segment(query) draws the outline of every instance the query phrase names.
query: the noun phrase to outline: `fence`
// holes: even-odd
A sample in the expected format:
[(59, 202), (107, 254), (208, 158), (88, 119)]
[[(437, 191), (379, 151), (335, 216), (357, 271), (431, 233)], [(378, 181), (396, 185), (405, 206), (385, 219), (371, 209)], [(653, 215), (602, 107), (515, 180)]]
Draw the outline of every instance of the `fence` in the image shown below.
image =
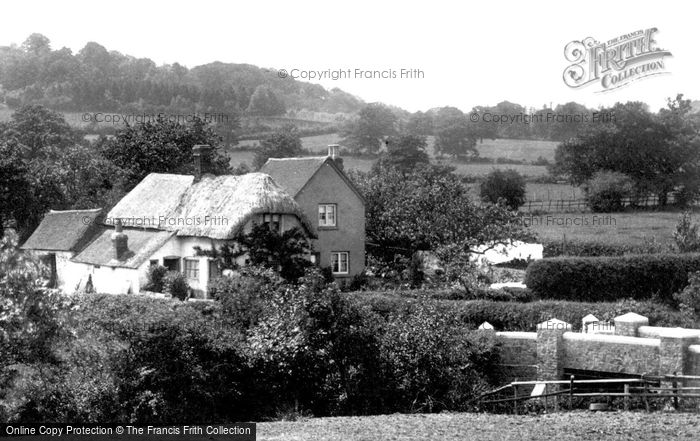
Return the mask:
[[(527, 200), (520, 210), (529, 212), (533, 211), (554, 212), (580, 212), (588, 209), (585, 198), (570, 198), (568, 199), (537, 199)], [(623, 206), (648, 207), (659, 206), (659, 199), (657, 195), (650, 195), (646, 197), (625, 198), (621, 201)], [(675, 203), (675, 198), (673, 194), (669, 194), (667, 198), (667, 204), (671, 204)]]
[[(674, 409), (678, 410), (684, 407), (690, 409), (699, 410), (695, 400), (700, 400), (700, 386), (684, 386), (685, 381), (700, 385), (700, 376), (677, 375), (651, 376), (643, 375), (639, 378), (620, 378), (576, 380), (573, 374), (569, 380), (537, 381), (516, 381), (481, 395), (478, 399), (479, 410), (496, 410), (499, 404), (512, 406), (512, 412), (517, 415), (519, 411), (519, 404), (531, 400), (539, 400), (547, 411), (551, 406), (557, 412), (563, 403), (571, 411), (574, 407), (576, 398), (588, 399), (605, 398), (609, 401), (614, 398), (622, 398), (624, 410), (630, 410), (633, 399), (640, 399), (646, 411), (651, 411), (652, 404), (671, 403)], [(591, 391), (591, 386), (597, 386), (607, 389), (615, 385), (623, 385), (623, 392), (606, 390)], [(689, 401), (696, 405), (689, 408)], [(501, 398), (497, 396), (505, 394), (510, 395)], [(524, 390), (527, 394), (518, 394)]]

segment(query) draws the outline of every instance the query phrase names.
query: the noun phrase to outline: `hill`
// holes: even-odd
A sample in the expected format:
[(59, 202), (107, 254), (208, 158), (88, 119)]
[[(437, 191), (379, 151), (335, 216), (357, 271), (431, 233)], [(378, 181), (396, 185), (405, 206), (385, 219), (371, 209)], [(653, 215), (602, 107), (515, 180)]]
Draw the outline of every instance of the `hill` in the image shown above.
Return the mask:
[(316, 114), (355, 114), (364, 104), (362, 100), (337, 88), (328, 90), (320, 85), (297, 81), (289, 77), (281, 78), (274, 69), (266, 69), (247, 64), (214, 62), (189, 69), (177, 63), (158, 66), (149, 58), (138, 58), (110, 50), (95, 42), (89, 42), (76, 55), (68, 48), (52, 49), (48, 38), (40, 34), (33, 34), (20, 46), (0, 46), (0, 100), (13, 108), (27, 104), (39, 104), (63, 112), (95, 112), (191, 114), (198, 113), (232, 114), (256, 117), (278, 116), (288, 114), (304, 114), (305, 118)]

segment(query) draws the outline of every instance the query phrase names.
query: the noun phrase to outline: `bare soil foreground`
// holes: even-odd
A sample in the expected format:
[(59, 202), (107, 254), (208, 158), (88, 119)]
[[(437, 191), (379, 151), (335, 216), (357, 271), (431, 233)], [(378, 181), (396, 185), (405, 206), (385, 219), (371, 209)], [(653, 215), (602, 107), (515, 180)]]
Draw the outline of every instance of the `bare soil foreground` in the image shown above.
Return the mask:
[(700, 438), (700, 414), (615, 412), (597, 413), (581, 411), (534, 416), (497, 415), (464, 413), (446, 414), (425, 414), (405, 415), (401, 414), (365, 417), (320, 418), (293, 422), (258, 423), (257, 430), (259, 441), (324, 441), (328, 440), (359, 441), (405, 441), (444, 440), (448, 441), (495, 440), (597, 440), (666, 440), (685, 439), (694, 440)]

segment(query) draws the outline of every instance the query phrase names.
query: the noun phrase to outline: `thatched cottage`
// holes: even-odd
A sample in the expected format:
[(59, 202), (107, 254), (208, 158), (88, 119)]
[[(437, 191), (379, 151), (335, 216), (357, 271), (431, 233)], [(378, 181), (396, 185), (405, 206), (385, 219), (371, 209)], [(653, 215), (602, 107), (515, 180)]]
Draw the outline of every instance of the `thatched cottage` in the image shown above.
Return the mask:
[(190, 286), (197, 296), (206, 296), (209, 281), (218, 276), (216, 265), (207, 257), (197, 256), (194, 248), (211, 249), (231, 240), (240, 232), (250, 231), (254, 223), (268, 223), (281, 231), (299, 226), (311, 239), (315, 237), (314, 229), (298, 203), (267, 175), (262, 173), (251, 173), (240, 176), (216, 176), (200, 173), (204, 168), (200, 163), (197, 168), (200, 172), (196, 176), (154, 173), (148, 175), (112, 209), (106, 215), (99, 210), (53, 211), (46, 215), (37, 229), (22, 247), (44, 256), (54, 269), (56, 285), (66, 291), (82, 290), (91, 283), (96, 292), (117, 293), (138, 293), (146, 281), (146, 274), (150, 265), (158, 264), (185, 273)]
[(40, 225), (22, 247), (43, 257), (51, 267), (53, 285), (70, 292), (91, 286), (96, 292), (117, 293), (138, 293), (145, 284), (148, 268), (152, 265), (160, 265), (185, 274), (189, 284), (197, 296), (206, 297), (209, 282), (219, 276), (216, 265), (207, 257), (196, 255), (195, 247), (210, 249), (231, 241), (238, 233), (250, 231), (254, 223), (268, 223), (281, 232), (299, 226), (312, 240), (315, 252), (308, 258), (323, 267), (330, 267), (335, 277), (344, 280), (364, 270), (365, 217), (364, 200), (345, 174), (335, 146), (329, 146), (329, 157), (270, 159), (259, 172), (238, 176), (214, 176), (206, 173), (209, 146), (195, 146), (196, 175), (184, 175), (153, 173), (147, 176), (113, 208), (106, 214), (101, 209), (87, 210), (53, 211), (46, 214)]

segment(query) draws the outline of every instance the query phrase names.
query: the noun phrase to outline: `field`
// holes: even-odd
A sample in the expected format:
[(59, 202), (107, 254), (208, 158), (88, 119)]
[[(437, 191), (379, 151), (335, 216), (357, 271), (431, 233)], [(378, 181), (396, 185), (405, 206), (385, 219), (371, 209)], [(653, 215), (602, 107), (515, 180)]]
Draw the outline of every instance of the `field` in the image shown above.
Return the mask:
[(605, 413), (592, 413), (582, 411), (578, 412), (525, 416), (458, 413), (452, 414), (424, 414), (404, 415), (400, 414), (363, 417), (322, 418), (291, 422), (258, 423), (257, 439), (261, 441), (283, 440), (326, 441), (334, 440), (355, 441), (365, 440), (382, 441), (388, 440), (415, 441), (436, 440), (445, 441), (482, 440), (486, 441), (515, 440), (638, 440), (697, 439), (700, 428), (700, 415), (690, 414), (615, 412)]
[(609, 213), (558, 213), (532, 216), (524, 214), (524, 221), (542, 240), (575, 240), (585, 242), (595, 242), (613, 244), (643, 245), (647, 242), (653, 240), (661, 245), (673, 241), (673, 234), (681, 213), (672, 211), (657, 212), (653, 211), (637, 211), (633, 212)]

